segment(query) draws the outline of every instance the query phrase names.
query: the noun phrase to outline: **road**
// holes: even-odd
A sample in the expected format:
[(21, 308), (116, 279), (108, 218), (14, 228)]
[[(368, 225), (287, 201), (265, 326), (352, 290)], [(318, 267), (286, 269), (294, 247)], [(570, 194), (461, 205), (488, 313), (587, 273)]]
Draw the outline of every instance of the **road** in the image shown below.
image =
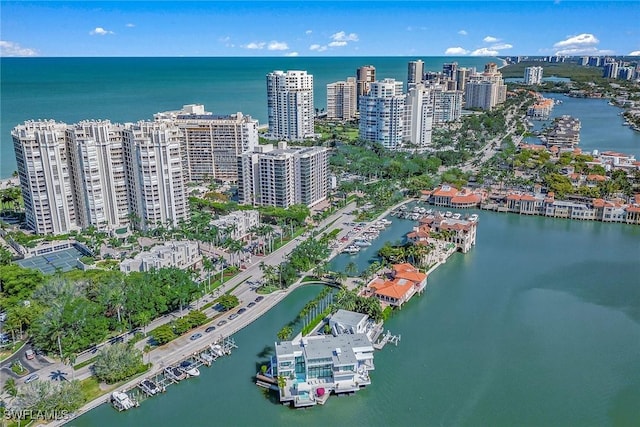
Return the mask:
[[(252, 322), (277, 303), (298, 285), (293, 286), (287, 290), (264, 295), (264, 299), (233, 320), (228, 320), (229, 316), (256, 299), (257, 283), (264, 279), (259, 263), (263, 262), (268, 265), (278, 265), (284, 261), (288, 254), (305, 238), (299, 237), (290, 241), (274, 252), (263, 257), (254, 257), (248, 267), (220, 286), (212, 296), (208, 295), (191, 304), (180, 313), (179, 311), (167, 314), (155, 319), (144, 330), (150, 331), (177, 318), (191, 310), (202, 306), (217, 296), (233, 289), (232, 293), (238, 297), (240, 305), (230, 312), (224, 313), (217, 310), (214, 306), (203, 311), (212, 321), (165, 345), (146, 354), (144, 359), (157, 364), (169, 364), (175, 359), (205, 345), (205, 339), (212, 342), (212, 338), (231, 335)], [(0, 377), (0, 390), (8, 377), (14, 377), (20, 385), (28, 375), (20, 377), (10, 372), (11, 363), (15, 360), (21, 360), (30, 373), (38, 373), (41, 380), (49, 379), (54, 372), (62, 372), (68, 376), (80, 379), (88, 378), (91, 374), (89, 366), (74, 370), (69, 366), (38, 355), (35, 360), (27, 361), (23, 354), (28, 347), (24, 347), (22, 350), (3, 363), (0, 368), (3, 373)], [(335, 228), (343, 228), (338, 237), (345, 235), (350, 231), (345, 224), (355, 220), (351, 213), (356, 207), (355, 203), (351, 203), (324, 220), (316, 228), (321, 230), (333, 222)], [(100, 348), (118, 342), (127, 342), (135, 336), (134, 332), (127, 332), (78, 355), (73, 365), (80, 364), (94, 357)], [(218, 323), (222, 319), (227, 320), (227, 324), (218, 327), (211, 333), (203, 332), (207, 327)], [(147, 339), (136, 342), (135, 347), (142, 351), (148, 343)], [(197, 332), (202, 333), (204, 337), (191, 342), (188, 337)], [(9, 371), (11, 375), (3, 375)]]

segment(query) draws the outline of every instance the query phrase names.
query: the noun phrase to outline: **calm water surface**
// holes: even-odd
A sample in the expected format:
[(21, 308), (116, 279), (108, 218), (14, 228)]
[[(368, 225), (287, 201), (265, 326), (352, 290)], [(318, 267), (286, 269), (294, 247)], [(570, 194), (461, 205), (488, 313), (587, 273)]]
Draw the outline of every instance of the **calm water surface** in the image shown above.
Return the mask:
[[(325, 425), (530, 426), (631, 426), (640, 423), (640, 255), (640, 228), (630, 226), (511, 215), (481, 211), (477, 245), (468, 255), (456, 254), (430, 276), (427, 293), (411, 302), (387, 322), (387, 329), (402, 336), (400, 345), (376, 353), (372, 385), (354, 396), (343, 398), (332, 397), (325, 406), (304, 410), (292, 410), (276, 403), (251, 382), (264, 350), (273, 345), (275, 335), (318, 290), (317, 286), (298, 290), (263, 317), (235, 336), (240, 348), (231, 356), (203, 370), (200, 377), (169, 388), (166, 394), (144, 402), (140, 408), (121, 414), (106, 404), (71, 423), (76, 426), (203, 425)], [(386, 232), (396, 232), (399, 241), (407, 226), (393, 217), (394, 223)]]

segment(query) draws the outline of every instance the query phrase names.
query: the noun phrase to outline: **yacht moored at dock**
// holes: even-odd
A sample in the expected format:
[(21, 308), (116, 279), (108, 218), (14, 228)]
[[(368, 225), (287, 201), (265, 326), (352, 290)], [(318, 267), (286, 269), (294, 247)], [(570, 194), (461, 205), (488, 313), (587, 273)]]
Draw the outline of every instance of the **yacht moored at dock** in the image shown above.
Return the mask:
[(127, 393), (120, 391), (114, 391), (111, 396), (111, 400), (114, 407), (120, 411), (127, 410), (139, 406), (137, 402), (131, 399)]
[(188, 361), (185, 361), (180, 364), (179, 369), (188, 375), (191, 376), (195, 377), (200, 375), (200, 372), (198, 368), (192, 363)]
[(342, 250), (342, 253), (351, 254), (355, 254), (359, 252), (361, 248), (355, 245), (350, 245), (348, 246)]

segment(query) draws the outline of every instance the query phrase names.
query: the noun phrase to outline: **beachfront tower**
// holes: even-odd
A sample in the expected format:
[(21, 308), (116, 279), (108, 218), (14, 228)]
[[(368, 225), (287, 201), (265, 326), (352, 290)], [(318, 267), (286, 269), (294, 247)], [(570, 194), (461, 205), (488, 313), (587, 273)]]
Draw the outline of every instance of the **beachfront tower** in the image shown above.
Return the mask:
[(409, 61), (408, 66), (407, 85), (407, 89), (411, 88), (414, 85), (423, 81), (424, 73), (424, 62), (421, 60), (416, 60), (414, 61)]
[(370, 90), (371, 83), (375, 82), (376, 78), (376, 70), (374, 66), (370, 65), (366, 65), (361, 67), (356, 70), (357, 100), (358, 108), (359, 110), (359, 103), (360, 97), (368, 94)]
[(385, 80), (371, 83), (371, 89), (368, 95), (361, 96), (359, 103), (360, 119), (359, 127), (361, 139), (368, 141), (381, 143), (385, 148), (393, 149), (401, 148), (404, 134), (405, 95), (403, 93), (403, 83), (392, 79), (383, 79)]
[(314, 136), (314, 119), (313, 76), (304, 71), (274, 71), (266, 75), (267, 91), (268, 123), (269, 127), (268, 134), (270, 138), (293, 141), (297, 141)]
[(28, 121), (12, 129), (12, 134), (19, 178), (25, 207), (26, 223), (29, 228), (39, 234), (62, 234), (79, 229), (77, 222), (77, 213), (74, 192), (73, 178), (69, 165), (69, 157), (72, 155), (66, 142), (66, 124), (49, 121)]
[(353, 77), (348, 77), (346, 81), (340, 81), (328, 84), (327, 85), (327, 119), (334, 120), (351, 120), (356, 118), (357, 106), (356, 79)]

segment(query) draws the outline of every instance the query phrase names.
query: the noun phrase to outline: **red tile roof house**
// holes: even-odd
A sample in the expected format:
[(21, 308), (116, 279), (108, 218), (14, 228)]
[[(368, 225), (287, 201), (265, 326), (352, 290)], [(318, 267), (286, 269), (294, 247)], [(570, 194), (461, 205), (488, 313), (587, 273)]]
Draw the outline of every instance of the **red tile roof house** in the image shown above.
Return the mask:
[(384, 305), (395, 307), (400, 307), (410, 299), (414, 294), (422, 292), (426, 286), (427, 280), (427, 275), (408, 263), (392, 265), (392, 270), (388, 277), (378, 277), (374, 279), (368, 284), (363, 293), (366, 296), (372, 296), (377, 298)]

